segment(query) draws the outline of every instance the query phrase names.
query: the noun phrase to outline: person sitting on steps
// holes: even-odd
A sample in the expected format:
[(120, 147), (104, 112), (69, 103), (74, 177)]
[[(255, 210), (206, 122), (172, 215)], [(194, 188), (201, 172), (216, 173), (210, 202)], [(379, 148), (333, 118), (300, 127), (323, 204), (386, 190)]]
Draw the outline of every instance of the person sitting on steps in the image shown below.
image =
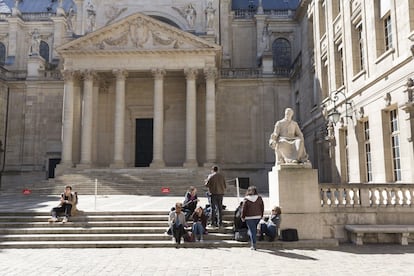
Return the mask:
[(77, 194), (72, 193), (72, 188), (70, 185), (66, 185), (64, 191), (61, 195), (60, 198), (60, 202), (58, 206), (53, 208), (51, 211), (51, 215), (52, 217), (47, 221), (52, 222), (57, 222), (58, 220), (58, 215), (63, 213), (64, 217), (62, 221), (64, 223), (68, 222), (69, 218), (70, 217), (72, 213), (72, 209), (74, 210), (76, 209), (77, 199)]
[(277, 206), (273, 208), (270, 216), (265, 218), (265, 219), (260, 221), (259, 226), (260, 224), (260, 235), (259, 239), (261, 242), (264, 238), (265, 234), (271, 242), (275, 240), (275, 239), (278, 235), (279, 230), (281, 221), (281, 208)]

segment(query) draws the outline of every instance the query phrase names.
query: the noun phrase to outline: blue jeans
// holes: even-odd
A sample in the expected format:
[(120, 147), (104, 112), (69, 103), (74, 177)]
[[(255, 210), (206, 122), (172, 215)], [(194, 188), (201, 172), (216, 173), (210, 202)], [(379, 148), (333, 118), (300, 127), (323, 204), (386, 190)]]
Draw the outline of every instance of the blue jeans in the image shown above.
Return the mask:
[(198, 223), (194, 223), (192, 227), (192, 231), (194, 235), (199, 235), (201, 240), (203, 238), (204, 228), (200, 222), (196, 222)]
[(261, 219), (245, 219), (246, 223), (249, 230), (248, 231), (249, 237), (250, 235), (251, 245), (252, 247), (256, 248), (256, 240), (257, 230), (257, 226), (260, 220)]
[(222, 210), (223, 209), (222, 205), (223, 199), (223, 195), (216, 194), (212, 194), (211, 197), (211, 205), (212, 209), (211, 220), (212, 224), (215, 224), (220, 225), (223, 223)]
[(272, 240), (276, 237), (276, 226), (272, 225), (268, 225), (265, 223), (264, 223), (260, 225), (261, 233), (261, 235), (265, 234), (267, 236)]

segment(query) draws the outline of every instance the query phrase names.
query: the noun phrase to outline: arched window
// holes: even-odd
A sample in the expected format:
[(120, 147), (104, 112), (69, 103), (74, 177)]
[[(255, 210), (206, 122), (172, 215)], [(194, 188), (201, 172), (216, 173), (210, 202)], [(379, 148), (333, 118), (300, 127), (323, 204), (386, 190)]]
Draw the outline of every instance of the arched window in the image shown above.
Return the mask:
[(42, 41), (40, 43), (39, 53), (41, 57), (45, 59), (45, 61), (49, 62), (49, 46), (46, 42)]
[(4, 44), (0, 42), (0, 65), (4, 65), (5, 64), (6, 56), (6, 48)]
[(273, 59), (273, 66), (275, 70), (280, 69), (289, 69), (291, 66), (291, 48), (290, 44), (288, 40), (283, 38), (279, 38), (274, 41), (272, 45)]

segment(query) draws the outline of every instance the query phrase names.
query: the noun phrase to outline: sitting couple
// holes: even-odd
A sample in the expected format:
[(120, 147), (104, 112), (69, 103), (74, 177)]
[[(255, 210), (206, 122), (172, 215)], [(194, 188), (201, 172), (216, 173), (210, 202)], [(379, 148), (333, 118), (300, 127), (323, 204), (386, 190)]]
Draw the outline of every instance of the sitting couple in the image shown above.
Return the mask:
[[(171, 211), (169, 217), (169, 227), (168, 234), (171, 234), (177, 246), (181, 243), (183, 237), (187, 234), (185, 228), (188, 226), (186, 220), (185, 215), (183, 211), (183, 205), (180, 201), (175, 204), (175, 210)], [(203, 236), (206, 232), (207, 217), (204, 212), (201, 206), (195, 209), (192, 215), (193, 221), (192, 229), (192, 233), (197, 241), (203, 242)]]

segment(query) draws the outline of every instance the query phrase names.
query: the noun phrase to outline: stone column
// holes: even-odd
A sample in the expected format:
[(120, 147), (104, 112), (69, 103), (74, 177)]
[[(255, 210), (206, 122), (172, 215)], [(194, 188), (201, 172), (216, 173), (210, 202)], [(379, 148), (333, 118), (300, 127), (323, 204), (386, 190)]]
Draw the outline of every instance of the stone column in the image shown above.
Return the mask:
[(68, 168), (73, 167), (72, 153), (73, 149), (73, 135), (74, 113), (74, 86), (75, 72), (66, 70), (61, 73), (64, 79), (64, 87), (63, 120), (62, 143), (62, 150), (61, 163), (59, 167)]
[(164, 113), (164, 104), (163, 100), (164, 86), (164, 77), (167, 72), (163, 69), (153, 69), (152, 72), (154, 76), (154, 114), (153, 145), (153, 159), (150, 167), (159, 168), (165, 166), (163, 155), (163, 147)]
[(84, 79), (83, 100), (82, 127), (81, 140), (81, 154), (80, 167), (90, 167), (92, 162), (92, 146), (93, 124), (93, 89), (94, 79), (97, 75), (95, 73), (87, 69), (83, 74)]
[(116, 76), (116, 84), (115, 115), (114, 138), (114, 160), (110, 167), (113, 168), (120, 168), (125, 167), (124, 154), (124, 145), (125, 141), (124, 137), (125, 125), (125, 81), (128, 73), (124, 70), (117, 69), (112, 71)]
[(183, 166), (186, 167), (197, 167), (196, 146), (196, 86), (197, 68), (187, 68), (184, 72), (186, 76), (187, 83), (186, 84), (187, 91), (186, 92), (186, 160)]
[(217, 75), (217, 68), (205, 68), (204, 70), (206, 82), (206, 163), (203, 165), (206, 167), (211, 167), (216, 161), (216, 117), (215, 94), (215, 82)]

